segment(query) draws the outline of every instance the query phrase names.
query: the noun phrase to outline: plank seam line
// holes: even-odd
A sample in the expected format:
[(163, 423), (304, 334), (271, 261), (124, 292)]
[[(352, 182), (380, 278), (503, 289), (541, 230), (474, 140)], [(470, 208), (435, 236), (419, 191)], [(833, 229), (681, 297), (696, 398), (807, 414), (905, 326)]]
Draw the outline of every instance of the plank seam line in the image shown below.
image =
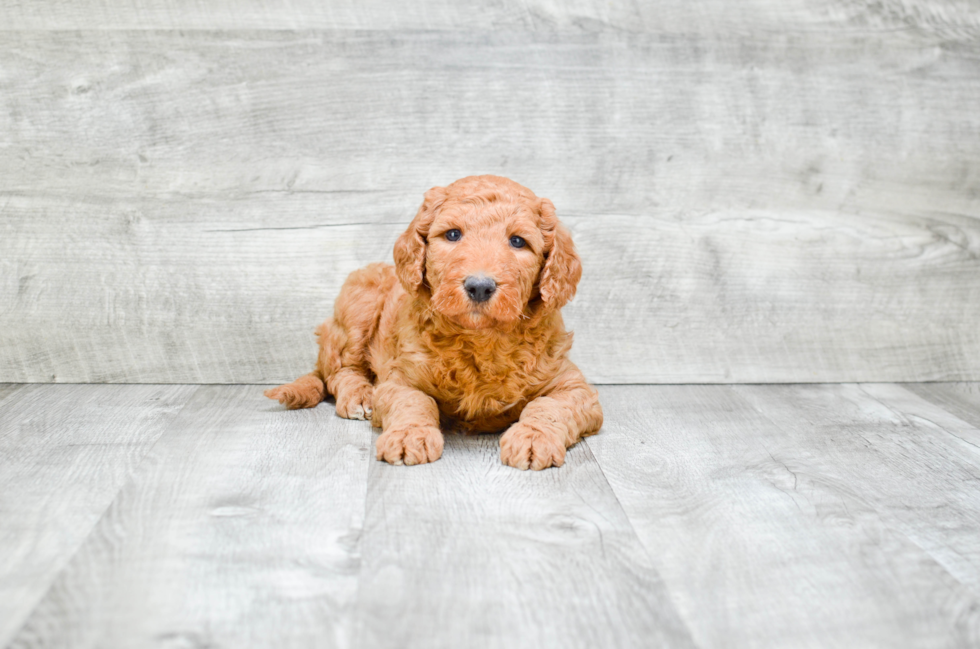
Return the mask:
[[(960, 585), (965, 591), (972, 594), (976, 597), (979, 593), (974, 590), (969, 584), (965, 583), (948, 569), (930, 550), (904, 532), (885, 520), (877, 506), (871, 505), (883, 527), (907, 540), (910, 544), (920, 549), (937, 566), (956, 583)], [(904, 419), (908, 419), (908, 415), (885, 403), (869, 392), (860, 384), (855, 384), (858, 389), (870, 399), (874, 401), (890, 412), (896, 413)], [(960, 419), (940, 406), (920, 397), (914, 393), (901, 386), (897, 386), (910, 395), (920, 399), (942, 410), (959, 421)], [(924, 421), (928, 421), (941, 430), (948, 433), (947, 428), (924, 418), (920, 418)], [(963, 423), (972, 428), (968, 421)], [(951, 435), (955, 438), (960, 439), (955, 435)]]
[[(667, 586), (662, 574), (656, 567), (656, 560), (638, 533), (629, 515), (611, 484), (603, 468), (588, 443), (591, 436), (582, 439), (580, 443), (584, 444), (590, 458), (599, 471), (609, 490), (624, 516), (640, 550), (650, 563), (650, 567), (655, 573), (663, 589), (664, 595), (670, 603), (676, 620), (683, 628), (694, 647), (698, 646), (694, 639), (693, 629), (686, 618), (682, 615), (671, 591)], [(600, 531), (600, 544), (602, 542)], [(597, 434), (601, 434), (601, 429)]]
[[(347, 639), (349, 647), (358, 647), (362, 646), (358, 641), (363, 626), (360, 615), (363, 587), (365, 579), (365, 553), (363, 552), (366, 535), (368, 509), (370, 501), (370, 493), (372, 485), (371, 474), (375, 462), (379, 462), (372, 451), (377, 438), (373, 424), (370, 430), (372, 434), (367, 453), (368, 463), (366, 474), (364, 478), (364, 496), (360, 527), (357, 538), (356, 549), (358, 559), (356, 588), (351, 603), (351, 617), (348, 621), (347, 630)], [(385, 501), (382, 493), (379, 502), (383, 512), (383, 517), (387, 534), (388, 518)]]
[(211, 233), (218, 232), (242, 232), (265, 231), (290, 230), (308, 230), (330, 228), (366, 226), (405, 225), (401, 223), (373, 222), (354, 222), (352, 223), (341, 223), (317, 224), (306, 226), (270, 227), (230, 229), (208, 229), (202, 231)]
[[(946, 404), (936, 401), (928, 396), (921, 394), (917, 391), (901, 384), (902, 389), (910, 393), (932, 405), (939, 408), (959, 421), (974, 429), (980, 430), (980, 423), (975, 423), (964, 418), (949, 408)], [(980, 407), (971, 407), (973, 404), (953, 404), (958, 408), (966, 411), (975, 410), (969, 414), (980, 417)], [(965, 382), (932, 382), (928, 383), (912, 383), (909, 385), (957, 384), (961, 384)], [(966, 382), (971, 384), (976, 382)]]
[[(584, 444), (592, 461), (598, 469), (621, 511), (626, 519), (630, 529), (646, 556), (653, 562), (654, 558), (649, 551), (636, 530), (632, 520), (626, 510), (617, 493), (611, 484), (601, 464), (598, 460), (588, 443), (591, 436), (582, 439), (580, 443)], [(597, 434), (601, 434), (601, 427), (600, 430)]]
[(62, 576), (97, 528), (105, 518), (122, 491), (131, 484), (140, 467), (145, 463), (146, 459), (164, 436), (172, 429), (192, 399), (200, 391), (200, 385), (198, 388), (189, 394), (180, 407), (173, 415), (172, 419), (163, 429), (155, 441), (150, 445), (130, 471), (107, 505), (95, 520), (92, 525), (80, 539), (77, 545), (71, 553), (67, 554), (45, 590), (40, 594), (23, 620), (10, 637), (10, 644), (4, 645), (9, 649), (13, 648), (13, 641), (20, 636), (31, 620), (38, 607), (47, 597), (58, 580)]
[[(941, 404), (936, 403), (901, 385), (894, 384), (904, 392), (914, 398), (922, 401), (940, 410), (969, 429), (978, 430), (978, 427), (972, 423), (961, 418)], [(954, 433), (946, 427), (929, 418), (918, 415), (908, 415), (904, 413), (900, 413), (902, 417), (907, 419), (911, 417), (928, 422), (948, 435), (970, 446), (980, 450), (980, 446)], [(861, 391), (884, 407), (896, 413), (897, 411), (867, 392), (862, 384), (857, 384)]]
[[(866, 504), (873, 510), (880, 525), (891, 533), (906, 540), (911, 545), (917, 548), (936, 565), (939, 569), (967, 592), (975, 596), (979, 594), (970, 586), (965, 583), (955, 575), (927, 548), (913, 539), (903, 530), (896, 528), (894, 524), (888, 521), (878, 506), (867, 501)], [(760, 415), (764, 420), (777, 429), (782, 427), (764, 412), (752, 401), (746, 398), (735, 389), (739, 386), (728, 386), (731, 391)], [(886, 404), (872, 394), (868, 393), (863, 384), (853, 382), (848, 385), (853, 385), (863, 394), (890, 412), (896, 413), (906, 419), (906, 414)], [(912, 392), (902, 387), (901, 389), (914, 396)], [(873, 447), (874, 443), (861, 436)], [(771, 452), (763, 445), (768, 454), (772, 457)], [(945, 431), (945, 428), (937, 425), (940, 429)], [(892, 382), (886, 385), (897, 385)], [(815, 519), (813, 523), (820, 523)], [(803, 496), (805, 500), (810, 501)]]
[(0, 404), (2, 404), (9, 400), (12, 396), (21, 392), (27, 384), (23, 383), (2, 383), (0, 387), (7, 386), (13, 386), (10, 391), (5, 394), (0, 400)]

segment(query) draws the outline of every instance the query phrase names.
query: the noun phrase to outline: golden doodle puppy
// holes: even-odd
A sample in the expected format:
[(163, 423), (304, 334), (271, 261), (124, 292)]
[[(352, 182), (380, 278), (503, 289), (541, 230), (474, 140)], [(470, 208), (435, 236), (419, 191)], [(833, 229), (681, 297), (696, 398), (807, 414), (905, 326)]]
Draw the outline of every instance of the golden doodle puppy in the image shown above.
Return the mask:
[(559, 309), (574, 296), (582, 268), (568, 230), (557, 220), (553, 204), (507, 178), (486, 175), (466, 178), (428, 191), (418, 213), (394, 246), (395, 267), (377, 262), (349, 275), (335, 303), (334, 315), (316, 330), (320, 349), (315, 371), (293, 382), (264, 392), (290, 408), (314, 407), (329, 393), (335, 397), (338, 416), (354, 419), (369, 419), (383, 431), (376, 441), (376, 458), (395, 464), (415, 465), (438, 460), (444, 448), (440, 422), (474, 432), (507, 431), (500, 437), (501, 461), (516, 468), (538, 470), (563, 464), (567, 448), (601, 428), (603, 416), (597, 393), (567, 356), (573, 335), (565, 330)]

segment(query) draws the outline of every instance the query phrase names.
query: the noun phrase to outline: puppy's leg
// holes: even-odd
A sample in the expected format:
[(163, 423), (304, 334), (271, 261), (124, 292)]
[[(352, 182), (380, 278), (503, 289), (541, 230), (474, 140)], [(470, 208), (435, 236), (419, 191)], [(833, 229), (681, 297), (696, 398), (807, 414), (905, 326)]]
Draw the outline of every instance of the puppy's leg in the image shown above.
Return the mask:
[(291, 408), (315, 407), (328, 392), (336, 397), (338, 416), (355, 419), (365, 419), (371, 416), (373, 393), (368, 355), (370, 343), (377, 330), (379, 319), (387, 297), (398, 283), (392, 267), (381, 264), (373, 264), (353, 272), (344, 283), (335, 303), (334, 318), (329, 318), (316, 329), (319, 351), (315, 371), (289, 384), (268, 390), (265, 394)]
[(278, 401), (289, 409), (313, 408), (324, 399), (325, 393), (324, 383), (317, 372), (302, 376), (291, 383), (266, 390), (263, 395)]
[(329, 392), (335, 396), (337, 415), (344, 418), (361, 420), (370, 419), (372, 414), (374, 387), (363, 372), (356, 368), (344, 367), (327, 380)]
[[(310, 408), (319, 404), (328, 392), (335, 396), (337, 416), (350, 419), (369, 419), (372, 413), (373, 385), (362, 368), (355, 365), (343, 365), (344, 357), (335, 351), (339, 346), (336, 339), (341, 336), (346, 342), (347, 336), (342, 332), (329, 331), (338, 327), (329, 320), (325, 325), (317, 329), (320, 345), (320, 352), (316, 370), (310, 374), (302, 376), (293, 382), (264, 391), (265, 396), (277, 400), (289, 409)], [(320, 377), (327, 376), (325, 381)]]
[(553, 466), (563, 466), (567, 448), (575, 444), (581, 437), (595, 433), (601, 428), (603, 419), (597, 391), (588, 384), (577, 368), (573, 367), (564, 373), (547, 393), (534, 399), (524, 408), (518, 422), (514, 423), (500, 438), (501, 462), (515, 468), (540, 470)]
[(443, 448), (443, 438), (439, 425), (439, 413), (437, 404), (433, 398), (418, 390), (392, 381), (386, 381), (376, 387), (374, 413), (372, 419), (373, 425), (384, 428), (376, 443), (376, 458), (396, 465), (415, 465), (434, 461), (440, 458)]
[(323, 400), (328, 392), (336, 397), (336, 411), (339, 416), (352, 419), (365, 419), (370, 417), (373, 387), (362, 366), (360, 349), (352, 344), (348, 329), (333, 319), (329, 319), (316, 329), (319, 350), (316, 368), (313, 372), (287, 384), (265, 391), (265, 396), (278, 400), (289, 409), (314, 407)]
[(278, 401), (289, 409), (311, 408), (323, 401), (332, 378), (342, 367), (342, 351), (347, 339), (345, 331), (330, 318), (314, 330), (318, 340), (319, 350), (316, 368), (312, 373), (303, 376), (291, 383), (267, 390), (263, 394)]

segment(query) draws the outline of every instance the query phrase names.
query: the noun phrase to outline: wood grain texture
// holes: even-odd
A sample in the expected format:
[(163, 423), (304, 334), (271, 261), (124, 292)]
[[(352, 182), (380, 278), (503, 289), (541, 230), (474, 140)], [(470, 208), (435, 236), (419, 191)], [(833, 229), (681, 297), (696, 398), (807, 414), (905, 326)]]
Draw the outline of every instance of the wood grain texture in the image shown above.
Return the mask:
[[(980, 518), (975, 505), (980, 497), (980, 456), (969, 454), (943, 428), (900, 410), (899, 405), (938, 418), (937, 408), (894, 386), (630, 386), (601, 388), (606, 420), (604, 431), (587, 442), (669, 589), (698, 646), (707, 647), (971, 647), (980, 642), (980, 596), (975, 577), (980, 564)], [(885, 403), (904, 394), (905, 401), (893, 407)]]
[(189, 386), (72, 386), (0, 386), (0, 647), (4, 647), (99, 520), (124, 483), (196, 388)]
[(980, 429), (980, 383), (959, 382), (951, 383), (932, 383), (906, 384), (902, 387), (937, 405), (976, 428)]
[(0, 240), (0, 248), (22, 246), (29, 241), (31, 249), (15, 273), (4, 275), (7, 296), (12, 298), (11, 316), (25, 313), (30, 326), (11, 327), (0, 333), (0, 365), (6, 372), (18, 367), (25, 380), (63, 382), (244, 382), (281, 367), (279, 380), (295, 369), (298, 375), (310, 370), (317, 355), (312, 329), (332, 313), (332, 301), (349, 271), (387, 256), (404, 225), (375, 224), (369, 229), (321, 215), (326, 203), (306, 196), (287, 196), (248, 201), (204, 201), (192, 210), (184, 200), (136, 201), (128, 204), (58, 200), (39, 210), (25, 207), (16, 237)]
[(302, 412), (286, 412), (264, 399), (258, 386), (206, 386), (199, 389), (154, 448), (15, 637), (10, 647), (70, 646), (75, 647), (212, 646), (345, 647), (359, 564), (356, 546), (363, 513), (370, 427), (336, 418), (330, 405)]
[[(687, 33), (602, 30), (514, 31), (6, 31), (0, 41), (0, 176), (0, 325), (0, 381), (273, 382), (307, 372), (313, 360), (312, 327), (325, 317), (344, 275), (365, 262), (390, 259), (390, 246), (428, 187), (476, 172), (507, 174), (552, 199), (574, 233), (586, 266), (579, 296), (565, 312), (578, 335), (574, 355), (588, 377), (597, 382), (722, 382), (970, 380), (980, 378), (980, 115), (980, 40), (957, 40), (955, 26), (971, 29), (969, 6), (915, 12), (915, 4), (892, 1), (875, 20), (859, 2), (825, 6), (825, 20), (785, 9), (796, 29), (760, 35), (692, 29)], [(184, 5), (133, 4), (151, 17)], [(888, 31), (907, 16), (916, 16), (912, 29)], [(861, 34), (834, 25), (866, 25)]]
[(468, 436), (448, 435), (444, 455), (438, 462), (409, 470), (380, 463), (371, 464), (366, 515), (360, 550), (364, 559), (358, 597), (355, 647), (578, 647), (693, 646), (656, 571), (586, 446), (580, 444), (570, 450), (564, 468), (537, 473), (518, 471), (500, 464), (498, 435)]
[[(889, 524), (927, 552), (961, 583), (980, 596), (980, 494), (977, 486), (980, 473), (980, 428), (896, 384), (867, 384), (860, 390), (878, 402), (865, 410), (864, 419), (871, 415), (886, 424), (884, 432), (889, 443), (894, 443), (897, 452), (884, 460), (897, 479), (876, 481), (868, 490), (881, 505), (879, 511)], [(839, 398), (834, 407), (839, 417), (827, 417), (821, 425), (829, 428), (841, 421), (844, 427), (861, 420), (840, 406)], [(980, 640), (980, 613), (963, 611), (963, 620), (971, 620), (974, 642)], [(974, 419), (980, 414), (980, 407), (973, 407)], [(856, 461), (854, 471), (860, 470)]]
[(21, 390), (25, 387), (23, 384), (8, 383), (4, 384), (0, 384), (0, 404), (11, 395)]
[[(538, 473), (516, 471), (499, 464), (498, 436), (447, 436), (443, 459), (422, 467), (394, 467), (372, 460), (370, 426), (337, 418), (329, 402), (311, 410), (286, 411), (262, 398), (260, 386), (0, 385), (0, 647), (89, 647), (591, 647), (976, 647), (980, 642), (980, 432), (976, 424), (978, 383), (947, 385), (875, 385), (601, 386), (606, 422), (602, 431), (570, 450), (565, 467)], [(953, 409), (936, 400), (945, 386), (956, 396)]]
[(122, 5), (104, 0), (53, 0), (42, 3), (25, 3), (8, 0), (0, 3), (0, 25), (7, 29), (63, 30), (68, 29), (313, 29), (493, 29), (663, 32), (670, 33), (747, 33), (836, 29), (860, 32), (914, 30), (948, 39), (968, 39), (980, 33), (980, 4), (975, 0), (930, 3), (919, 0), (787, 0), (777, 3), (767, 0), (751, 0), (735, 4), (721, 0), (671, 0), (655, 3), (585, 0), (494, 0), (489, 2), (437, 0), (398, 3), (387, 0), (333, 0), (324, 3), (311, 0), (224, 0), (201, 3), (190, 0), (136, 0)]

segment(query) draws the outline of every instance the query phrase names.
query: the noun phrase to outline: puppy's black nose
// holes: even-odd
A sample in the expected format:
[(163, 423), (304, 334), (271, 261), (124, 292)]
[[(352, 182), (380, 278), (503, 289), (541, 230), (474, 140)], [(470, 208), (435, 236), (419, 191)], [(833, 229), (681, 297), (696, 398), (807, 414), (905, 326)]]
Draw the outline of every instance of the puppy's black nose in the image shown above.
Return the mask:
[(496, 289), (496, 284), (492, 278), (481, 275), (467, 277), (464, 282), (464, 288), (469, 298), (473, 301), (479, 303), (489, 300), (492, 296)]

